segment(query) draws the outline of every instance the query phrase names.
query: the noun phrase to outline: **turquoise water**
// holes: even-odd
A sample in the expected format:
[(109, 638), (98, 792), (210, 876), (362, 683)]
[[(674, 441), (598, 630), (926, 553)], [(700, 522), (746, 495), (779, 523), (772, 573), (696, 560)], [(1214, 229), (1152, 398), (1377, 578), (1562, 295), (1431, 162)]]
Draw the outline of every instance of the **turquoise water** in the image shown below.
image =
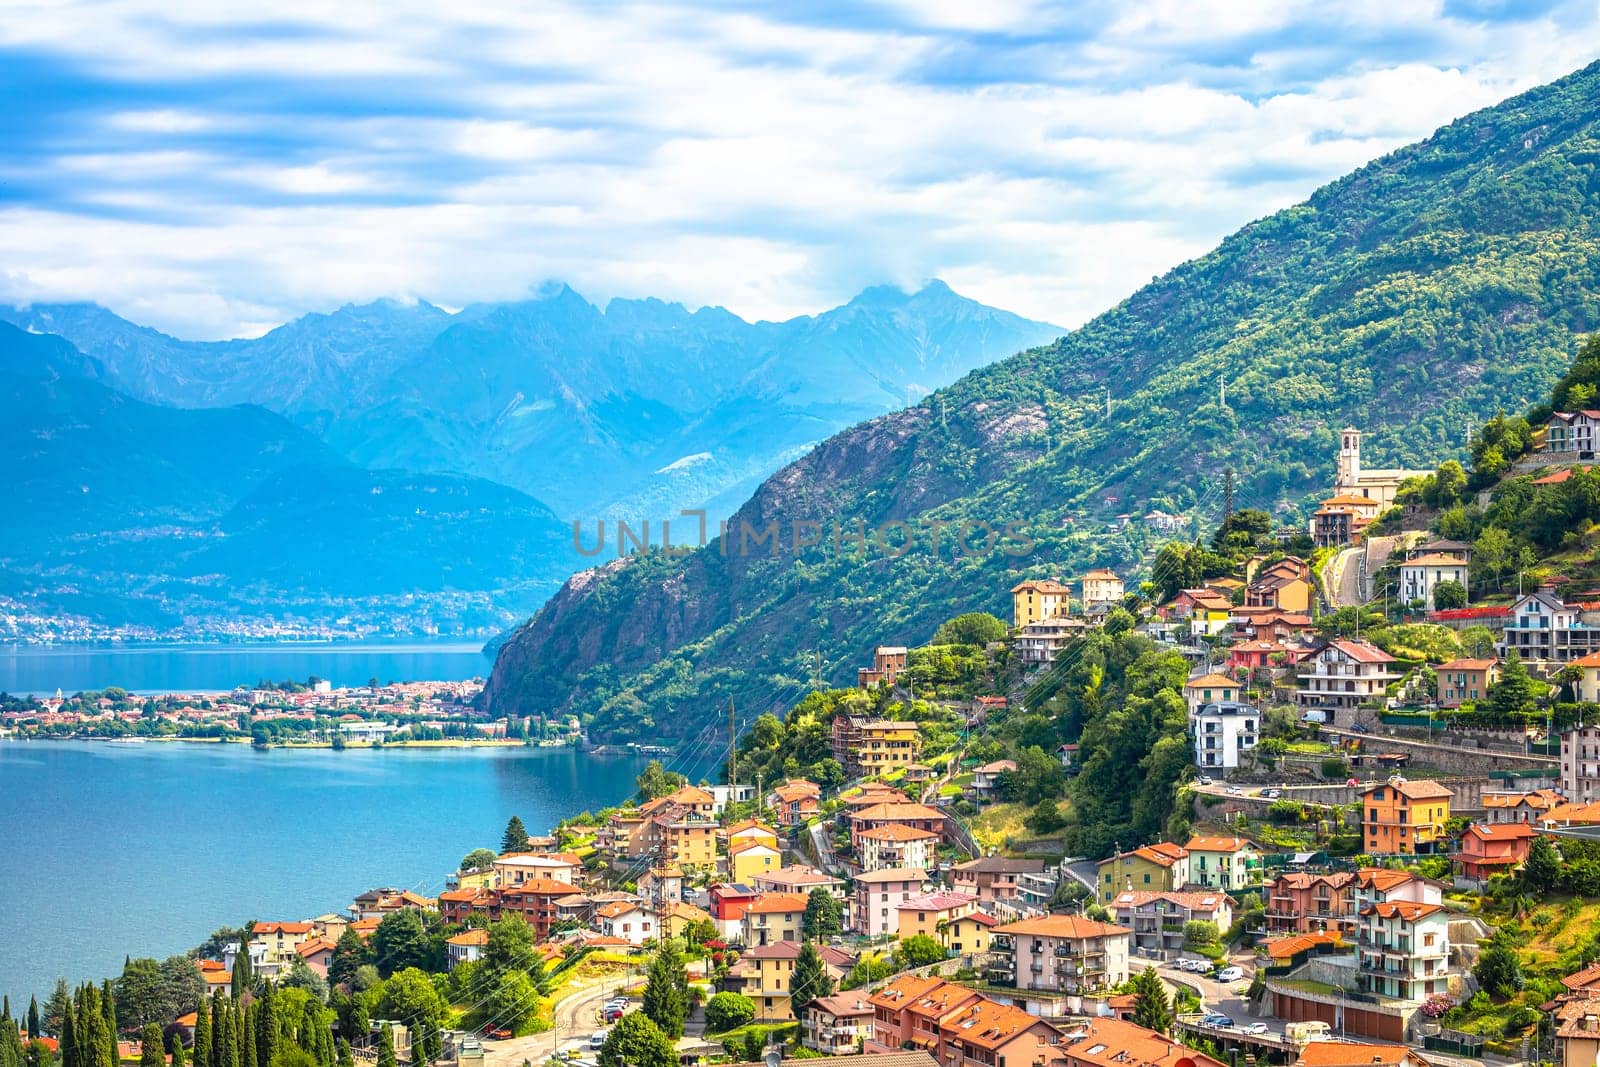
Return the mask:
[(477, 643), (369, 643), (333, 644), (288, 643), (251, 645), (37, 646), (0, 645), (0, 690), (16, 694), (53, 694), (58, 688), (67, 694), (115, 685), (135, 693), (227, 690), (262, 680), (303, 680), (314, 674), (338, 685), (363, 685), (373, 676), (384, 682), (408, 680), (464, 680), (487, 675), (492, 665)]
[(96, 978), (119, 974), (125, 954), (162, 956), (194, 947), (216, 928), (255, 919), (294, 920), (347, 908), (357, 892), (386, 884), (436, 893), (461, 856), (476, 847), (496, 847), (507, 818), (516, 812), (536, 834), (563, 817), (618, 802), (632, 792), (641, 758), (585, 755), (571, 749), (349, 750), (256, 751), (245, 745), (0, 741), (0, 991), (24, 1006), (31, 991), (44, 1000), (57, 977)]

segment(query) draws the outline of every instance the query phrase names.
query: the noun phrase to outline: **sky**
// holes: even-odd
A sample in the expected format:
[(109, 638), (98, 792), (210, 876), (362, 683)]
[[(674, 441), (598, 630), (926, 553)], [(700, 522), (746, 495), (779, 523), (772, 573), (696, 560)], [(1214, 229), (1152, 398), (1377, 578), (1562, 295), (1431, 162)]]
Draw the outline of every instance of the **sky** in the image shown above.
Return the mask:
[(1463, 114), (1593, 62), (1600, 37), (1600, 3), (1384, 0), (1153, 0), (1073, 5), (1011, 0), (607, 4), (280, 0), (237, 5), (186, 0), (0, 4), (0, 302), (95, 300), (136, 321), (194, 339), (255, 335), (300, 314), (381, 298), (426, 299), (447, 307), (524, 297), (559, 279), (593, 299), (654, 296), (765, 319), (818, 312), (875, 283), (914, 286), (937, 276), (965, 295), (1062, 326), (1076, 326), (1250, 220), (1301, 200), (1320, 185)]

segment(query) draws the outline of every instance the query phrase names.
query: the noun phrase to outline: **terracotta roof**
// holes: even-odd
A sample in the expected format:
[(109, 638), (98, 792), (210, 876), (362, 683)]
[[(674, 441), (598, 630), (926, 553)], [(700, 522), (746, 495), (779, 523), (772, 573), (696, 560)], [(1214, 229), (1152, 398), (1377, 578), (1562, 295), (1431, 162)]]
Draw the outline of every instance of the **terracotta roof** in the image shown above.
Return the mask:
[(1214, 912), (1226, 906), (1231, 910), (1232, 902), (1226, 893), (1220, 890), (1212, 892), (1186, 891), (1143, 891), (1129, 890), (1121, 893), (1112, 901), (1112, 908), (1120, 906), (1136, 908), (1158, 899), (1167, 900), (1191, 911)]
[[(872, 1067), (939, 1067), (937, 1060), (930, 1053), (919, 1051), (902, 1051), (889, 1053), (873, 1054)], [(807, 1067), (861, 1067), (861, 1057), (857, 1054), (837, 1056), (824, 1056), (806, 1059)], [(765, 1067), (765, 1063), (758, 1061), (740, 1061), (727, 1067)]]
[(1084, 574), (1082, 578), (1091, 579), (1105, 579), (1120, 580), (1120, 577), (1112, 570), (1103, 567), (1092, 569)]
[(1406, 921), (1413, 921), (1443, 911), (1442, 905), (1420, 903), (1408, 901), (1391, 901), (1372, 905), (1363, 913), (1374, 913), (1383, 918), (1399, 918)]
[(1009, 591), (1013, 594), (1028, 590), (1048, 594), (1070, 594), (1070, 587), (1052, 579), (1030, 580), (1019, 583)]
[(942, 911), (974, 904), (977, 899), (974, 895), (956, 892), (936, 892), (932, 893), (912, 895), (898, 905), (898, 910)]
[(1406, 871), (1383, 868), (1363, 868), (1355, 873), (1355, 879), (1361, 886), (1387, 892), (1399, 886), (1417, 880), (1417, 876)]
[(942, 978), (911, 975), (906, 975), (895, 979), (867, 999), (871, 1004), (891, 1008), (900, 1008), (945, 984)]
[(775, 854), (781, 855), (781, 850), (769, 841), (758, 839), (734, 841), (729, 848), (730, 857), (739, 855), (757, 849), (762, 849)]
[(1497, 840), (1506, 841), (1528, 839), (1538, 836), (1537, 831), (1527, 823), (1513, 823), (1486, 824), (1480, 823), (1470, 825), (1465, 832), (1484, 840)]
[(808, 865), (789, 865), (770, 872), (763, 872), (758, 877), (763, 881), (778, 884), (803, 885), (828, 885), (836, 883), (841, 880)]
[(863, 839), (882, 841), (908, 841), (938, 839), (939, 835), (929, 831), (893, 823), (880, 827), (862, 831), (857, 835)]
[(851, 820), (872, 821), (943, 821), (945, 815), (940, 811), (914, 802), (882, 802), (852, 813)]
[(1073, 915), (1061, 914), (1052, 914), (1042, 917), (1029, 919), (998, 926), (992, 931), (997, 934), (1018, 934), (1073, 939), (1120, 935), (1128, 935), (1132, 932), (1121, 927)]
[(307, 922), (257, 922), (252, 929), (253, 937), (266, 934), (281, 933), (293, 935), (311, 933), (314, 924)]
[(924, 869), (908, 867), (895, 867), (882, 869), (870, 872), (863, 872), (855, 876), (854, 881), (869, 883), (909, 881), (926, 881), (927, 873)]
[(1186, 1062), (1197, 1067), (1221, 1067), (1220, 1061), (1131, 1022), (1112, 1018), (1095, 1018), (1080, 1029), (1068, 1034), (1060, 1047), (1072, 1060), (1097, 1067), (1128, 1067), (1133, 1064), (1142, 1067), (1175, 1067)]
[(1264, 943), (1269, 956), (1275, 960), (1287, 960), (1302, 952), (1323, 944), (1338, 946), (1344, 944), (1338, 935), (1324, 931), (1308, 933), (1276, 938)]
[(1363, 663), (1390, 663), (1395, 661), (1393, 657), (1365, 640), (1335, 639), (1328, 642), (1328, 647), (1336, 648), (1355, 661)]
[(1191, 679), (1185, 683), (1184, 688), (1226, 687), (1236, 689), (1240, 689), (1240, 683), (1219, 674), (1211, 673)]
[(485, 946), (488, 941), (488, 930), (478, 928), (463, 931), (448, 938), (447, 943), (460, 946)]
[(1498, 660), (1494, 658), (1481, 659), (1467, 658), (1457, 658), (1436, 666), (1435, 671), (1480, 671), (1487, 670), (1498, 665)]
[(323, 951), (332, 952), (336, 947), (335, 943), (324, 938), (319, 937), (305, 941), (296, 946), (295, 952), (303, 958), (308, 958)]
[(802, 950), (802, 943), (784, 940), (749, 948), (741, 954), (741, 960), (792, 960), (798, 958)]
[(1059, 1033), (1056, 1028), (1020, 1008), (984, 998), (962, 1007), (940, 1020), (940, 1029), (954, 1032), (959, 1041), (989, 1050), (995, 1050), (1011, 1041), (1020, 1034), (1039, 1026), (1045, 1027), (1054, 1033)]
[(1600, 963), (1595, 963), (1561, 979), (1561, 983), (1569, 989), (1574, 990), (1586, 989), (1600, 983)]
[(578, 887), (557, 880), (544, 878), (532, 878), (516, 886), (506, 887), (500, 891), (503, 896), (565, 896), (580, 892)]
[(1252, 842), (1242, 837), (1196, 836), (1190, 839), (1184, 847), (1188, 851), (1223, 852), (1232, 853), (1247, 849), (1254, 849)]
[(646, 910), (642, 904), (630, 901), (613, 901), (600, 906), (595, 910), (598, 918), (613, 918), (634, 911), (642, 911)]
[(853, 1017), (870, 1016), (874, 1014), (873, 1006), (862, 993), (851, 991), (814, 999), (808, 1010), (836, 1017)]
[(1446, 787), (1432, 780), (1392, 780), (1371, 783), (1360, 790), (1363, 795), (1384, 788), (1391, 788), (1409, 800), (1419, 800), (1445, 798), (1453, 796), (1452, 792)]
[(1549, 810), (1561, 803), (1560, 795), (1553, 790), (1546, 789), (1527, 792), (1505, 793), (1485, 792), (1480, 795), (1484, 808), (1511, 808), (1526, 804), (1531, 807)]
[(1323, 505), (1347, 505), (1378, 506), (1378, 502), (1369, 497), (1350, 494), (1341, 494), (1319, 501)]
[(1565, 482), (1571, 478), (1573, 473), (1570, 468), (1564, 468), (1555, 472), (1533, 480), (1532, 484), (1537, 485), (1543, 485), (1560, 484)]
[(1406, 1045), (1363, 1043), (1340, 1041), (1314, 1041), (1303, 1046), (1294, 1067), (1398, 1067), (1411, 1055), (1424, 1064), (1429, 1062)]
[(807, 897), (803, 895), (782, 893), (766, 893), (757, 897), (748, 905), (747, 914), (768, 914), (798, 912), (803, 912), (807, 904)]
[(753, 829), (757, 829), (770, 836), (774, 837), (778, 836), (776, 831), (759, 820), (751, 818), (733, 824), (727, 827), (725, 832), (730, 837), (743, 831)]
[(1584, 825), (1600, 824), (1600, 802), (1592, 802), (1587, 804), (1571, 803), (1559, 804), (1550, 809), (1541, 819), (1541, 823), (1562, 825), (1574, 823)]

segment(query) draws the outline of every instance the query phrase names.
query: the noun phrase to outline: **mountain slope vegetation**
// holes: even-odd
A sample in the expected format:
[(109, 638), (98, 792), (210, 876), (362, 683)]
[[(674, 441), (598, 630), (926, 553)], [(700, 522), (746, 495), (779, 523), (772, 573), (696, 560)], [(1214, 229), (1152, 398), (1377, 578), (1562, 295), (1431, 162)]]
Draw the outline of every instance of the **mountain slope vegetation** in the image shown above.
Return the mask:
[[(1542, 396), (1571, 361), (1578, 337), (1600, 322), (1600, 65), (1468, 116), (1317, 191), (1306, 202), (1242, 228), (1205, 256), (1177, 267), (1076, 332), (973, 373), (915, 405), (840, 433), (764, 482), (733, 518), (730, 535), (686, 556), (646, 552), (575, 577), (501, 649), (485, 699), (497, 710), (571, 708), (593, 716), (597, 734), (685, 733), (732, 696), (754, 712), (780, 706), (823, 660), (828, 678), (843, 681), (876, 643), (924, 642), (940, 620), (966, 610), (1009, 611), (1007, 589), (1022, 575), (1068, 574), (1092, 563), (1135, 569), (1155, 546), (1145, 528), (1115, 518), (1156, 506), (1209, 520), (1220, 506), (1222, 472), (1237, 471), (1236, 501), (1294, 521), (1330, 483), (1339, 427), (1351, 423), (1367, 431), (1366, 464), (1429, 468), (1464, 451), (1471, 425)], [(783, 546), (805, 545), (813, 526), (915, 524), (916, 544), (904, 554), (835, 541), (772, 553), (742, 534), (774, 527)], [(934, 524), (969, 522), (1017, 531), (992, 551), (957, 552), (948, 526), (936, 547)]]

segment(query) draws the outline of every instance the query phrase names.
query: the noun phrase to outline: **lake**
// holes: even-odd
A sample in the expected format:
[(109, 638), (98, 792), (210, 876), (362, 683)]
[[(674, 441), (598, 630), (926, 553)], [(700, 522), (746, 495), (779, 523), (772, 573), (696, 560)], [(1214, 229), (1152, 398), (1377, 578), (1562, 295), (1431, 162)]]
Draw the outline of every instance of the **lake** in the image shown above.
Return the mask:
[(253, 750), (249, 746), (160, 742), (131, 745), (72, 741), (0, 741), (0, 991), (24, 1007), (31, 992), (43, 1001), (57, 977), (98, 979), (120, 973), (124, 955), (158, 957), (188, 950), (221, 925), (239, 925), (248, 919), (295, 920), (347, 909), (356, 893), (378, 886), (413, 888), (434, 896), (461, 857), (475, 847), (497, 847), (507, 818), (518, 813), (533, 833), (543, 832), (561, 818), (619, 802), (632, 792), (642, 758), (586, 755), (572, 749), (502, 748), (431, 750)]
[(303, 681), (313, 674), (339, 686), (362, 685), (375, 676), (381, 681), (454, 681), (486, 676), (493, 665), (477, 643), (445, 642), (385, 643), (321, 643), (289, 642), (238, 645), (56, 646), (0, 645), (0, 691), (20, 694), (52, 695), (59, 687), (66, 695), (115, 685), (134, 693), (225, 691), (263, 679)]

